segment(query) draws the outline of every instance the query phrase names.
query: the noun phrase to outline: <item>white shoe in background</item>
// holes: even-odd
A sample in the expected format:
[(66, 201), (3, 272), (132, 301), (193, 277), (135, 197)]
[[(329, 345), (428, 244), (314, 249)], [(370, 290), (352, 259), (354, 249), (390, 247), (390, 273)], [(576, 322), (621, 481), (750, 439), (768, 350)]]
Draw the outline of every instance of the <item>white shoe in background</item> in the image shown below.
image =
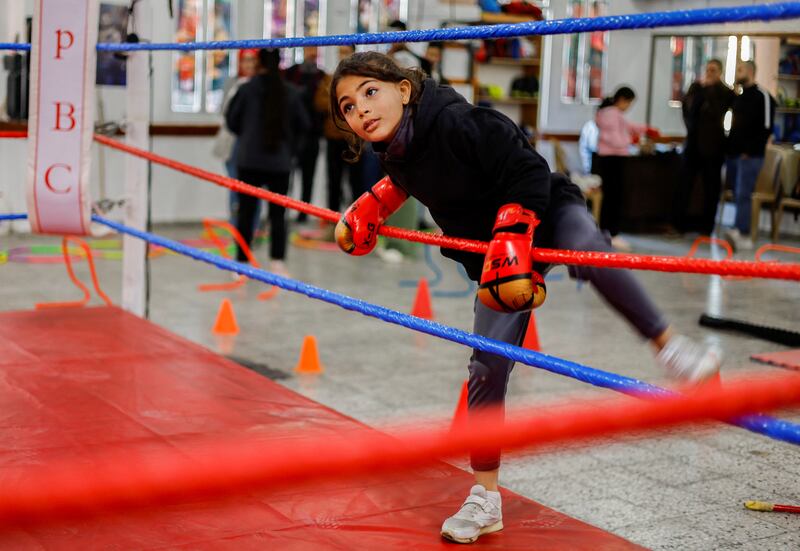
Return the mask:
[(473, 543), (482, 535), (498, 531), (503, 529), (501, 496), (499, 492), (488, 491), (481, 485), (476, 484), (472, 487), (469, 495), (457, 513), (444, 521), (440, 534), (446, 539), (459, 543)]
[(624, 252), (631, 252), (633, 249), (631, 244), (627, 240), (620, 236), (616, 235), (611, 238), (611, 243), (613, 247), (619, 251)]
[(399, 250), (395, 249), (390, 249), (383, 247), (378, 247), (375, 251), (379, 258), (383, 261), (389, 264), (398, 264), (403, 262), (404, 256)]
[(287, 267), (284, 261), (280, 260), (270, 260), (269, 271), (277, 275), (284, 277), (291, 277)]
[(657, 355), (657, 359), (665, 368), (672, 378), (694, 384), (704, 381), (714, 376), (719, 372), (722, 359), (721, 353), (717, 346), (700, 344), (682, 335), (673, 335)]
[(725, 231), (724, 235), (726, 240), (730, 243), (735, 252), (742, 251), (749, 251), (754, 249), (754, 244), (752, 240), (749, 236), (743, 236), (737, 228), (732, 228)]

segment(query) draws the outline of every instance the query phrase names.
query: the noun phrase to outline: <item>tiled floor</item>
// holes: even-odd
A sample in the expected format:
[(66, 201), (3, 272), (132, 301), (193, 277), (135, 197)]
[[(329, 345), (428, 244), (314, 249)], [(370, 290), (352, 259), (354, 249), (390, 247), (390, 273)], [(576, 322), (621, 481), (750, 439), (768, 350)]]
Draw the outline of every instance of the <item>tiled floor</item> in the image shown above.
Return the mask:
[[(546, 453), (508, 457), (501, 475), (503, 484), (535, 500), (653, 549), (800, 549), (800, 515), (746, 512), (741, 503), (747, 499), (800, 503), (800, 456), (796, 447), (733, 427), (713, 425), (561, 447)], [(227, 274), (184, 258), (168, 255), (152, 260), (151, 320), (210, 348), (246, 359), (289, 375), (282, 384), (369, 424), (452, 415), (470, 353), (462, 347), (283, 291), (271, 301), (255, 300), (263, 286), (253, 282), (245, 289), (227, 293), (201, 293), (195, 288), (201, 283), (229, 281)], [(795, 282), (755, 280), (723, 280), (717, 277), (640, 273), (641, 279), (678, 330), (697, 339), (720, 343), (726, 356), (726, 372), (773, 370), (750, 362), (749, 354), (778, 350), (784, 347), (756, 339), (711, 331), (697, 326), (697, 318), (703, 312), (796, 330), (800, 329), (800, 286)], [(586, 286), (577, 286), (561, 267), (550, 273), (548, 303), (536, 313), (542, 351), (602, 369), (658, 383), (665, 383), (648, 347)], [(288, 265), (295, 278), (402, 311), (410, 311), (415, 289), (401, 286), (401, 281), (434, 276), (421, 260), (388, 266), (373, 256), (355, 259), (333, 252), (291, 247)], [(10, 262), (0, 265), (0, 310), (28, 309), (37, 301), (72, 299), (79, 294), (68, 282), (63, 265)], [(510, 404), (545, 404), (577, 396), (609, 396), (610, 392), (521, 365), (510, 379)], [(433, 296), (436, 321), (470, 330), (472, 297), (456, 298)], [(316, 335), (326, 373), (315, 379), (292, 376), (303, 336)], [(221, 297), (231, 298), (242, 330), (232, 343), (214, 338), (210, 331)], [(99, 260), (99, 273), (104, 289), (116, 302), (120, 299), (121, 263), (117, 260)], [(633, 237), (638, 252), (685, 254), (690, 242)], [(451, 263), (434, 251), (433, 258), (445, 277), (432, 291), (459, 291), (468, 287)], [(57, 237), (0, 236), (0, 251), (37, 244), (58, 244)], [(179, 238), (199, 238), (199, 227), (160, 227), (163, 234)], [(800, 409), (780, 414), (800, 423)], [(86, 277), (86, 263), (78, 264), (76, 272)]]

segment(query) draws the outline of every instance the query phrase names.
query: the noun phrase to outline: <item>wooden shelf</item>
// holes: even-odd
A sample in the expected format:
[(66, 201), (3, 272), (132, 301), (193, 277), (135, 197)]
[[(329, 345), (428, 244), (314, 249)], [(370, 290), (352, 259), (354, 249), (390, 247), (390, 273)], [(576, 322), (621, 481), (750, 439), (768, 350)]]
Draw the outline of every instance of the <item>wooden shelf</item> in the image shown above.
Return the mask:
[(482, 12), (480, 20), (480, 23), (485, 24), (495, 24), (518, 23), (535, 21), (538, 20), (529, 16), (519, 15), (514, 15), (502, 13)]
[(476, 97), (477, 101), (483, 101), (491, 103), (510, 105), (534, 105), (538, 104), (538, 98), (514, 98), (510, 97), (498, 98), (494, 98), (490, 96), (481, 95)]
[(473, 85), (473, 81), (468, 79), (447, 78), (448, 82), (452, 85)]
[(486, 61), (476, 61), (476, 63), (483, 65), (495, 65), (518, 66), (540, 66), (540, 60), (535, 58), (513, 58), (493, 57)]
[(776, 113), (785, 113), (796, 114), (800, 114), (800, 108), (779, 107), (776, 109)]
[(796, 80), (800, 81), (800, 75), (790, 74), (782, 74), (778, 73), (778, 79), (789, 80)]

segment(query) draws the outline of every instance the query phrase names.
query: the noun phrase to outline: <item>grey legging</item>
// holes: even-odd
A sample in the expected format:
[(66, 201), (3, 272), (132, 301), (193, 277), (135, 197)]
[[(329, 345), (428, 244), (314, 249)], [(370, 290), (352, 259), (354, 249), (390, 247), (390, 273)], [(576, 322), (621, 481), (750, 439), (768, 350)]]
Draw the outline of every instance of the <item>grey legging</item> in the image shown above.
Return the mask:
[[(590, 282), (607, 302), (633, 325), (644, 338), (651, 339), (661, 334), (668, 326), (664, 317), (647, 295), (644, 289), (629, 270), (605, 269), (583, 266), (570, 266), (569, 271), (571, 277)], [(584, 205), (575, 203), (565, 205), (550, 213), (536, 231), (536, 245), (545, 248), (613, 252), (607, 236), (600, 231)], [(493, 406), (502, 411), (509, 378), (514, 362), (506, 358), (473, 349), (469, 367), (469, 409), (473, 410)], [(474, 332), (487, 337), (519, 346), (524, 337), (530, 317), (529, 313), (505, 314), (489, 309), (476, 299), (475, 304)], [(479, 471), (489, 471), (497, 469), (500, 464), (500, 449), (473, 454), (471, 458), (472, 469)], [(540, 267), (544, 272), (549, 267)]]

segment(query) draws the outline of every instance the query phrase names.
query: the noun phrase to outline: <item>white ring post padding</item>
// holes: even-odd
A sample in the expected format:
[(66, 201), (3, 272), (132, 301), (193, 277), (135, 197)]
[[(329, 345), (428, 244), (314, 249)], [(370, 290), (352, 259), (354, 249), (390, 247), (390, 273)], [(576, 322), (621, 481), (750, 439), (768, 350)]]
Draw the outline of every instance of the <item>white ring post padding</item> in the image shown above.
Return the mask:
[[(149, 64), (150, 52), (140, 51), (129, 53), (126, 64), (126, 113), (125, 140), (127, 144), (150, 151), (149, 127), (150, 121), (151, 86)], [(123, 238), (123, 261), (122, 308), (140, 317), (144, 317), (146, 312), (146, 265), (147, 243), (139, 239), (126, 234)], [(149, 172), (149, 161), (130, 155), (125, 156), (125, 191), (124, 224), (146, 232), (149, 188), (148, 184)], [(139, 30), (151, 28), (148, 16), (151, 8), (148, 4), (145, 10), (144, 2), (140, 2), (135, 5), (134, 16)]]
[(32, 232), (85, 235), (90, 233), (91, 202), (89, 192), (91, 153), (94, 125), (96, 51), (99, 5), (98, 0), (36, 0), (33, 22), (27, 185), (27, 202)]

